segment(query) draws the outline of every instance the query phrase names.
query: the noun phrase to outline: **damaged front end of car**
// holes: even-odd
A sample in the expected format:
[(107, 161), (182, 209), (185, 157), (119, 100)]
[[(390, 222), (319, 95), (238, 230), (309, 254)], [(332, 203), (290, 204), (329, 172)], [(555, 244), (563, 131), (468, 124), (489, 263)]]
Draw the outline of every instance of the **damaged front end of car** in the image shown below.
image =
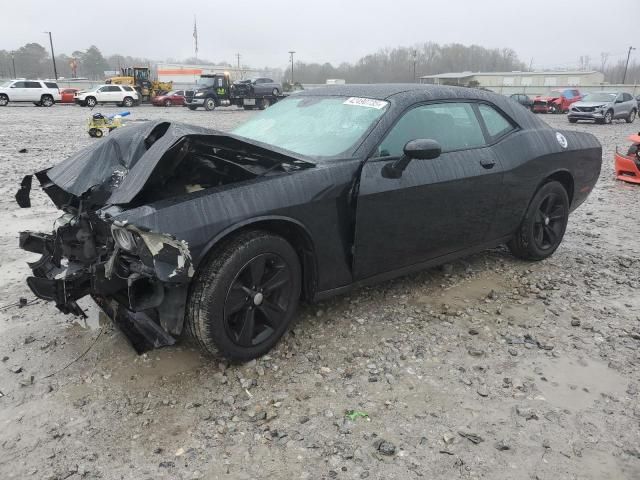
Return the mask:
[[(114, 220), (105, 209), (94, 209), (87, 199), (66, 195), (68, 202), (61, 206), (65, 213), (55, 221), (53, 233), (21, 232), (19, 240), (21, 249), (42, 255), (37, 261), (28, 264), (34, 275), (27, 278), (27, 284), (37, 297), (53, 302), (62, 313), (85, 316), (76, 301), (89, 294), (126, 335), (138, 352), (175, 343), (174, 336), (182, 331), (183, 311), (189, 282), (194, 272), (188, 245), (167, 234), (145, 231), (133, 225)], [(51, 182), (46, 171), (36, 174), (45, 192), (54, 200), (65, 196), (56, 185)]]
[[(38, 260), (29, 264), (33, 274), (26, 282), (37, 297), (53, 302), (64, 313), (83, 316), (84, 312), (76, 301), (90, 295), (102, 309), (121, 329), (138, 352), (173, 344), (182, 331), (189, 286), (196, 271), (191, 251), (184, 230), (179, 234), (170, 227), (179, 219), (163, 217), (163, 227), (145, 225), (143, 219), (151, 213), (160, 215), (156, 207), (158, 203), (190, 203), (192, 198), (208, 190), (270, 174), (283, 162), (294, 160), (231, 136), (193, 126), (163, 122), (150, 122), (117, 131), (52, 168), (24, 177), (15, 198), (21, 208), (31, 207), (30, 194), (34, 175), (45, 193), (63, 213), (56, 221), (52, 233), (20, 232), (19, 242), (23, 250), (42, 255)], [(187, 230), (202, 239), (201, 226), (190, 226)], [(186, 215), (197, 217), (198, 206), (185, 208)]]

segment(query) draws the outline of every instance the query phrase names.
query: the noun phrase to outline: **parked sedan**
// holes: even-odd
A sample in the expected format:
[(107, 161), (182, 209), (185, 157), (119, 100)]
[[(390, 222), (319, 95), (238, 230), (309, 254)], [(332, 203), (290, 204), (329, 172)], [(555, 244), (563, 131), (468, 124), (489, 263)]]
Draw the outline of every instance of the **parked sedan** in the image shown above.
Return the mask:
[(624, 119), (627, 123), (631, 123), (635, 120), (638, 110), (638, 104), (631, 94), (624, 92), (597, 92), (588, 94), (580, 101), (573, 104), (570, 109), (568, 115), (569, 122), (575, 123), (579, 120), (590, 120), (599, 123), (609, 124), (614, 119)]
[(155, 106), (162, 106), (169, 107), (175, 105), (184, 105), (185, 98), (185, 94), (184, 90), (175, 90), (167, 93), (163, 95), (158, 95), (152, 99), (152, 104)]
[[(37, 297), (53, 301), (62, 312), (83, 315), (76, 300), (89, 294), (123, 330), (138, 350), (175, 343), (175, 338), (187, 331), (206, 352), (242, 361), (262, 355), (274, 346), (294, 319), (298, 302), (324, 299), (355, 287), (406, 274), (504, 243), (516, 257), (536, 262), (551, 256), (561, 244), (571, 211), (583, 203), (597, 182), (601, 166), (602, 147), (590, 133), (556, 130), (503, 96), (470, 88), (396, 84), (322, 87), (293, 95), (255, 116), (230, 133), (164, 121), (149, 122), (113, 131), (108, 141), (93, 144), (58, 165), (35, 174), (45, 192), (63, 212), (52, 233), (21, 232), (20, 247), (41, 254), (26, 282)], [(16, 197), (21, 207), (28, 207), (32, 176), (26, 176)]]

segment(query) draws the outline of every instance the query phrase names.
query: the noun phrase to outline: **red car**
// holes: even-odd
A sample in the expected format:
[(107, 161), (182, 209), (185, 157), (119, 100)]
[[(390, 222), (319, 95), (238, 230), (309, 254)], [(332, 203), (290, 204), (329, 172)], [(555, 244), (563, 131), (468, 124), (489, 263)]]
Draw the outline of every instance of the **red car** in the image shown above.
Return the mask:
[(174, 105), (183, 105), (185, 97), (184, 90), (174, 90), (176, 91), (171, 91), (163, 95), (159, 95), (153, 98), (152, 103), (156, 106), (164, 106), (168, 107)]
[(582, 95), (578, 89), (563, 89), (561, 90), (553, 90), (546, 95), (535, 97), (533, 102), (532, 111), (535, 113), (564, 113), (568, 111), (571, 104), (582, 99)]
[(63, 88), (65, 89), (60, 89), (60, 94), (61, 100), (57, 103), (74, 103), (74, 94), (80, 90), (77, 88)]

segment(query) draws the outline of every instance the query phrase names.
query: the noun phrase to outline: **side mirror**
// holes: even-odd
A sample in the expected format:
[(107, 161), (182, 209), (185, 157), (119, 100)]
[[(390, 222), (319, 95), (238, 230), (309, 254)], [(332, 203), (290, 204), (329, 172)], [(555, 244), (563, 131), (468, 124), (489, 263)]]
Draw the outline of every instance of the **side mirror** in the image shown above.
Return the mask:
[(441, 154), (441, 146), (437, 141), (430, 139), (417, 139), (407, 142), (403, 149), (404, 155), (412, 159), (418, 159), (425, 160), (438, 158)]
[(440, 144), (436, 141), (432, 139), (416, 139), (406, 143), (403, 149), (404, 155), (393, 163), (387, 164), (383, 167), (382, 174), (384, 178), (400, 178), (402, 174), (412, 159), (419, 160), (428, 160), (437, 158), (441, 155), (442, 151)]

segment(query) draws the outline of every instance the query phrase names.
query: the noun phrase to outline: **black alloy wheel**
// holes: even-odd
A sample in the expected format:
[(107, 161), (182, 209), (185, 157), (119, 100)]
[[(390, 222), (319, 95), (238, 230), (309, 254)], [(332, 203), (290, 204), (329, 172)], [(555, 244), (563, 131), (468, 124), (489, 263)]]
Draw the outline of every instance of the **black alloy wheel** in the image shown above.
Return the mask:
[(231, 360), (244, 361), (258, 357), (268, 352), (284, 334), (295, 315), (301, 292), (302, 271), (298, 254), (292, 245), (282, 237), (260, 230), (241, 232), (236, 237), (223, 241), (208, 257), (199, 268), (190, 289), (185, 316), (185, 330), (193, 337), (203, 351), (211, 355), (221, 355)]
[(231, 339), (238, 345), (242, 347), (254, 347), (269, 339), (279, 328), (285, 320), (290, 296), (293, 285), (292, 273), (286, 262), (278, 255), (271, 253), (263, 253), (250, 260), (238, 274), (229, 288), (227, 294), (224, 307), (224, 315), (225, 327)]
[(562, 242), (568, 221), (570, 204), (567, 190), (559, 181), (549, 181), (540, 187), (532, 199), (520, 226), (511, 240), (507, 244), (514, 256), (527, 260), (542, 260), (552, 255)]
[(533, 237), (538, 248), (542, 251), (557, 247), (558, 240), (563, 235), (566, 224), (565, 220), (567, 215), (565, 202), (560, 197), (557, 193), (550, 192), (543, 200), (540, 204), (534, 222), (534, 232)]

